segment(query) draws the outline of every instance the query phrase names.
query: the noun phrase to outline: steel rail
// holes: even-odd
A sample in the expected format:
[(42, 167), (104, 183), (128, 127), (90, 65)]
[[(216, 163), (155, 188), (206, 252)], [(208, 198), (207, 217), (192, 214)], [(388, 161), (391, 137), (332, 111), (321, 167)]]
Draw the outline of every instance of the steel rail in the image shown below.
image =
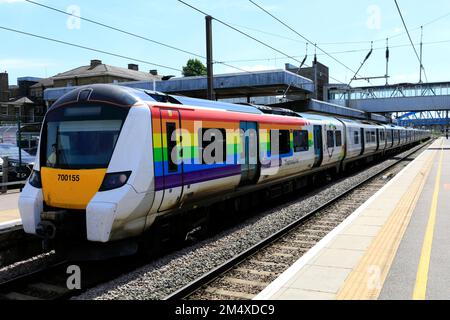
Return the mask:
[(0, 282), (0, 301), (2, 295), (7, 291), (11, 291), (10, 288), (12, 288), (19, 284), (22, 284), (28, 281), (30, 282), (33, 281), (40, 276), (68, 264), (68, 260), (57, 260), (47, 265), (38, 268), (29, 272), (24, 273), (16, 276), (10, 279)]

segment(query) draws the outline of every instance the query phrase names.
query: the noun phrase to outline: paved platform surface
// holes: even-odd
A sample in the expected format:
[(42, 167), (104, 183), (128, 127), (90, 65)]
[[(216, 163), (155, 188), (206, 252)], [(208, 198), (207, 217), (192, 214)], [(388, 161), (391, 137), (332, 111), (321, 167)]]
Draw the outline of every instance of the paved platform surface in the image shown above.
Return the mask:
[(388, 299), (450, 299), (450, 141), (442, 138), (437, 140), (380, 190), (263, 291), (255, 299)]
[(18, 208), (18, 201), (20, 193), (15, 191), (13, 192), (9, 192), (6, 194), (0, 194), (0, 230), (21, 224), (20, 216)]

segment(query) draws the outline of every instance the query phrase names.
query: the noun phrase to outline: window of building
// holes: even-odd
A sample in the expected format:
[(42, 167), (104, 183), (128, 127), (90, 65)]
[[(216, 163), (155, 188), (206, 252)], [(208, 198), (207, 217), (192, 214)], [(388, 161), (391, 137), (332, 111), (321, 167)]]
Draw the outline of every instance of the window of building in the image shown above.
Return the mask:
[(354, 131), (354, 144), (358, 145), (360, 144), (359, 139), (359, 133), (358, 131)]
[[(221, 128), (203, 128), (199, 137), (200, 141), (199, 145), (201, 145), (201, 152), (202, 164), (213, 164), (217, 163), (224, 164), (226, 161), (227, 154), (226, 153), (226, 130)], [(216, 157), (221, 156), (216, 154), (217, 148), (213, 148), (210, 153), (206, 154), (205, 155), (204, 151), (210, 144), (217, 145), (221, 145), (222, 150), (222, 157), (218, 158)], [(213, 159), (208, 159), (210, 157)]]
[(8, 115), (8, 106), (6, 105), (1, 105), (0, 108), (0, 114), (3, 115)]
[(294, 140), (294, 152), (297, 152), (306, 151), (309, 149), (308, 142), (308, 131), (306, 130), (294, 130), (293, 134)]
[(333, 148), (335, 144), (334, 139), (334, 132), (332, 130), (328, 130), (327, 133), (327, 147), (329, 148)]
[(336, 131), (335, 134), (335, 139), (336, 147), (338, 147), (342, 146), (342, 132), (340, 131)]

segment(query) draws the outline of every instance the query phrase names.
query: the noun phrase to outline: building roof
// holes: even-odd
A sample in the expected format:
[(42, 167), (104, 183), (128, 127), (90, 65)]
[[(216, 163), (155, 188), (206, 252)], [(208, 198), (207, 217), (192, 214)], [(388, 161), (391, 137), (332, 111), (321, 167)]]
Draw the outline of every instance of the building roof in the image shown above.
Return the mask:
[(10, 105), (17, 105), (21, 106), (19, 105), (30, 104), (34, 104), (34, 102), (28, 98), (27, 97), (23, 97), (21, 98), (20, 98), (12, 102), (9, 102)]
[(132, 80), (138, 81), (153, 80), (153, 79), (158, 80), (162, 77), (158, 76), (155, 76), (149, 73), (130, 69), (112, 66), (101, 63), (93, 66), (91, 65), (83, 66), (58, 74), (54, 76), (54, 80), (69, 79), (77, 77), (80, 78), (85, 77), (102, 76), (107, 75), (125, 78)]
[[(247, 72), (228, 74), (214, 75), (214, 89), (217, 97), (224, 98), (255, 96), (274, 96), (284, 92), (289, 87), (291, 93), (302, 93), (307, 94), (313, 92), (314, 86), (312, 81), (296, 74), (283, 70), (266, 70), (268, 71)], [(199, 76), (195, 77), (174, 78), (166, 81), (142, 81), (122, 82), (118, 85), (140, 89), (153, 90), (169, 94), (180, 95), (196, 98), (205, 98), (206, 93), (207, 81), (206, 76)], [(64, 87), (44, 90), (44, 99), (47, 101), (55, 101), (64, 94), (74, 89), (73, 87)]]
[(42, 86), (46, 88), (51, 87), (53, 87), (54, 81), (54, 77), (49, 77), (51, 78), (46, 78), (42, 79), (37, 83), (29, 87), (32, 88), (41, 88)]
[[(252, 96), (274, 96), (282, 94), (289, 86), (291, 94), (306, 94), (314, 92), (314, 85), (312, 81), (304, 77), (285, 70), (264, 70), (264, 71), (218, 74), (214, 74), (214, 89), (216, 96), (221, 99), (228, 98)], [(199, 98), (205, 98), (207, 85), (207, 76), (196, 76), (194, 77), (178, 77), (165, 81), (157, 81), (155, 84), (155, 90), (166, 93), (184, 95)], [(150, 82), (132, 82), (120, 84), (137, 88), (152, 89), (154, 83)]]

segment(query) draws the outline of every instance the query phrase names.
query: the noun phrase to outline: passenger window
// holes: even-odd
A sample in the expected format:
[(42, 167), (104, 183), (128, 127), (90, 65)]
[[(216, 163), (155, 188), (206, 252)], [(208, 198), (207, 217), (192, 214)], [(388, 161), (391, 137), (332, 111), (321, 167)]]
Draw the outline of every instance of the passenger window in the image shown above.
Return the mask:
[[(201, 150), (201, 154), (202, 164), (214, 164), (218, 163), (223, 164), (226, 162), (227, 153), (226, 152), (226, 129), (210, 128), (202, 128), (201, 131), (201, 137), (199, 134), (199, 139), (202, 141), (198, 144), (202, 146)], [(216, 154), (217, 148), (212, 149), (210, 153), (205, 154), (204, 150), (211, 144), (220, 145), (222, 149), (222, 157), (218, 158)], [(210, 156), (213, 159), (206, 159)]]
[(176, 143), (177, 145), (175, 133), (176, 129), (176, 124), (174, 123), (166, 123), (166, 130), (167, 148), (168, 170), (170, 172), (177, 172), (178, 170), (178, 156), (177, 152), (173, 152), (173, 149), (176, 148)]
[(332, 130), (328, 130), (327, 133), (327, 147), (329, 148), (333, 148), (335, 144), (334, 141), (334, 132)]
[(279, 149), (280, 155), (284, 154), (288, 154), (291, 152), (290, 137), (290, 131), (288, 130), (279, 130)]
[(308, 151), (309, 150), (308, 139), (308, 131), (306, 130), (295, 130), (293, 134), (294, 138), (294, 152)]
[(358, 131), (354, 131), (354, 144), (358, 145), (359, 143), (360, 145), (359, 138), (359, 133)]
[(336, 147), (338, 147), (342, 146), (342, 135), (341, 131), (336, 131), (335, 133), (335, 137)]
[[(290, 131), (288, 130), (270, 130), (270, 149), (275, 148), (275, 149), (270, 152), (274, 155), (278, 154), (281, 155), (286, 154), (290, 154), (291, 150), (290, 139)], [(273, 139), (277, 136), (275, 135), (278, 134), (278, 144), (279, 142), (278, 151), (276, 148), (273, 143)]]

